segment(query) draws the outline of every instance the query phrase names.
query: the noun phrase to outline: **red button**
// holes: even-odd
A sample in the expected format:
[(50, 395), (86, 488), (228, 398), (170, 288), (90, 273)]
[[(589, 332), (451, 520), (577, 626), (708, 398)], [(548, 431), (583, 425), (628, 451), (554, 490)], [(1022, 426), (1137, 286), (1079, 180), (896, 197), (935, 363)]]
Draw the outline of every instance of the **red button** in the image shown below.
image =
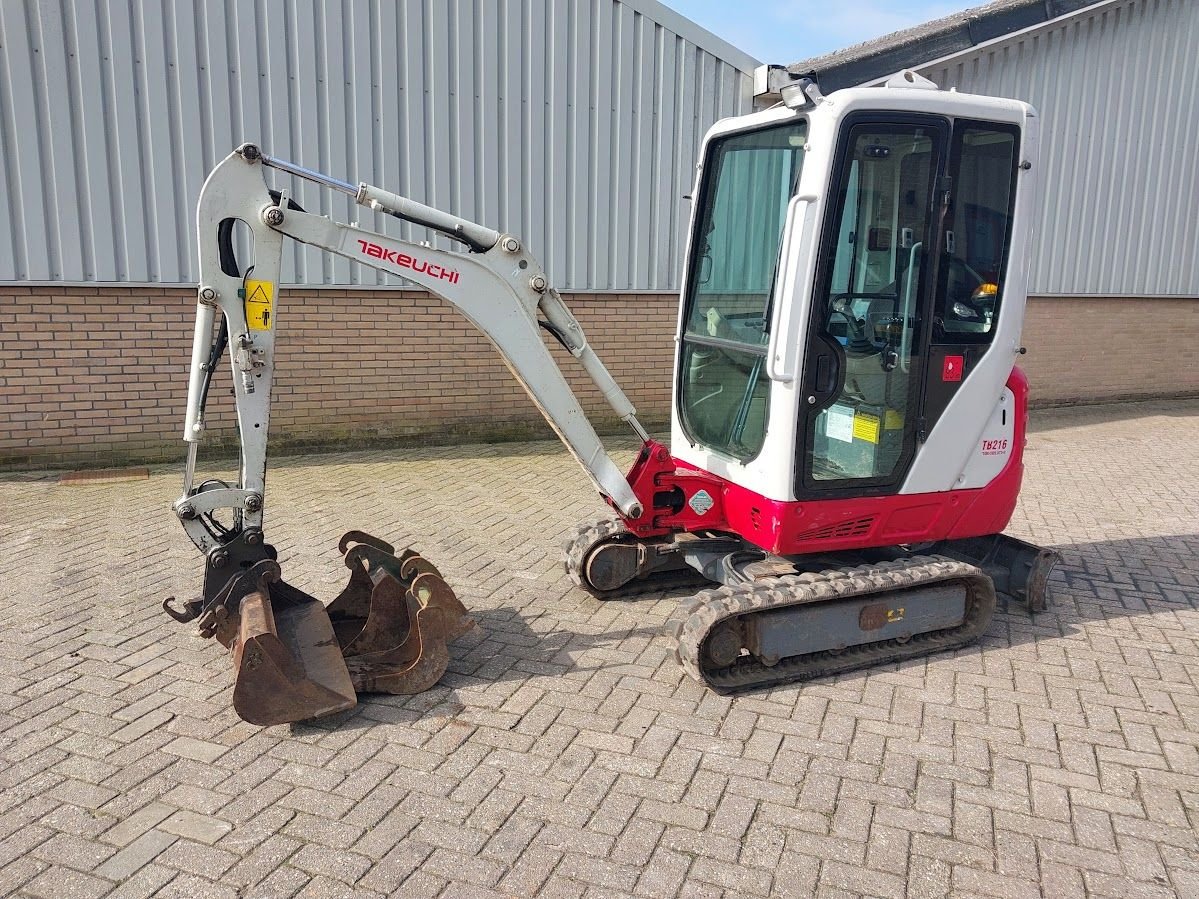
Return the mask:
[(944, 382), (961, 382), (964, 368), (964, 357), (961, 355), (949, 355), (944, 358), (943, 365), (942, 378)]

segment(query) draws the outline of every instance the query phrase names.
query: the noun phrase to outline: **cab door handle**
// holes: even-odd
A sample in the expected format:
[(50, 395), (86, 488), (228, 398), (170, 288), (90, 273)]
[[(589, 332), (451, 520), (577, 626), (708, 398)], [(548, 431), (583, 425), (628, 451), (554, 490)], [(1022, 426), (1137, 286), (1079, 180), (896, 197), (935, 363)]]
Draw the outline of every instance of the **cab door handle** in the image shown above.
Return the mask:
[(814, 387), (817, 393), (827, 394), (833, 391), (836, 381), (836, 368), (833, 357), (822, 353), (816, 360), (816, 371)]

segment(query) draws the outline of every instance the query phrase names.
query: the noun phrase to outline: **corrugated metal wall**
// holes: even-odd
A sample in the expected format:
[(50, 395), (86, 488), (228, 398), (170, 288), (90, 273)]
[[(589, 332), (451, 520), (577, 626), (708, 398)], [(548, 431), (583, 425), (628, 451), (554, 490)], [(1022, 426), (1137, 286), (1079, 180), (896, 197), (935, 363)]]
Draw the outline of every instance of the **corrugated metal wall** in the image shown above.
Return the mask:
[(1196, 129), (1199, 123), (1199, 6), (1194, 0), (1131, 0), (1098, 8), (941, 65), (928, 66), (920, 71), (944, 88), (1024, 99), (1036, 107), (1042, 118), (1041, 176), (1045, 202), (1038, 229), (1030, 292), (1037, 295), (1160, 296), (1199, 296), (1199, 170), (1196, 158)]
[[(364, 180), (523, 237), (560, 288), (575, 290), (671, 290), (677, 287), (694, 163), (703, 133), (717, 118), (751, 111), (748, 56), (730, 63), (642, 14), (655, 3), (604, 0), (0, 0), (0, 281), (195, 282), (193, 207), (203, 178), (214, 162), (242, 141), (259, 142), (268, 152), (349, 180)], [(374, 271), (297, 247), (289, 253), (287, 279), (316, 284), (383, 284)], [(377, 217), (308, 184), (289, 185), (303, 206), (407, 238), (426, 236), (391, 218)]]

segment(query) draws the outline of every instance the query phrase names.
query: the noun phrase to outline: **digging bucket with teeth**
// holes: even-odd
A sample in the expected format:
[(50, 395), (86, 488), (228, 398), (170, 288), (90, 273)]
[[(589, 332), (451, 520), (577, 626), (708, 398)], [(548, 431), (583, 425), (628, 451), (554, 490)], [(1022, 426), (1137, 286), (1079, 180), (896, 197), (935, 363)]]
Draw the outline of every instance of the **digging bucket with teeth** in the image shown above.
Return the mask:
[(243, 563), (242, 569), (224, 582), (211, 598), (188, 602), (184, 611), (175, 610), (167, 599), (163, 606), (177, 621), (197, 620), (203, 637), (212, 637), (231, 650), (235, 674), (233, 705), (239, 716), (252, 724), (271, 725), (322, 717), (355, 706), (358, 693), (375, 692), (410, 694), (429, 689), (441, 678), (449, 664), (448, 642), (472, 629), (476, 624), (435, 567), (410, 549), (397, 554), (392, 546), (360, 531), (350, 531), (338, 544), (351, 575), (345, 588), (329, 606), (282, 580), (279, 565), (272, 557)]

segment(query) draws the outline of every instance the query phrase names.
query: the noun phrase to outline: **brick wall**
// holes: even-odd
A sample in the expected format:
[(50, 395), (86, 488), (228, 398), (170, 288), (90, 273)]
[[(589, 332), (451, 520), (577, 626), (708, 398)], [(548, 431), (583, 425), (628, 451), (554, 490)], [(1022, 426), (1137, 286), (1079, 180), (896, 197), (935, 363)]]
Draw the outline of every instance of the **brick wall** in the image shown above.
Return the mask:
[[(488, 342), (446, 304), (415, 291), (287, 291), (279, 318), (279, 352), (271, 437), (274, 449), (318, 444), (344, 446), (399, 440), (420, 442), (550, 436), (549, 430)], [(194, 311), (193, 289), (21, 287), (0, 286), (0, 467), (87, 466), (179, 459)], [(1199, 393), (1199, 367), (1192, 348), (1199, 340), (1199, 302), (1193, 300), (1035, 299), (1030, 302), (1025, 339), (1030, 353), (1023, 358), (1038, 404)], [(651, 426), (668, 418), (676, 298), (672, 295), (568, 295), (567, 299), (595, 347)], [(233, 446), (233, 407), (226, 359), (211, 389), (207, 446)], [(604, 429), (619, 426), (580, 368), (555, 347), (555, 352), (589, 415)]]
[(1161, 299), (1097, 298), (1032, 298), (1028, 304), (1023, 339), (1029, 353), (1019, 361), (1031, 380), (1033, 402), (1038, 405), (1108, 401), (1159, 396), (1199, 395), (1199, 298)]
[[(489, 342), (448, 305), (421, 292), (385, 291), (287, 290), (279, 311), (277, 362), (270, 445), (280, 448), (318, 444), (350, 446), (391, 439), (415, 442), (553, 436)], [(0, 467), (85, 466), (183, 459), (182, 427), (195, 311), (195, 289), (18, 287), (0, 286)], [(668, 415), (676, 296), (600, 294), (565, 297), (597, 351), (649, 424), (661, 424)], [(232, 446), (236, 428), (227, 355), (210, 392), (206, 448)], [(554, 353), (586, 411), (601, 428), (622, 427), (578, 364), (554, 343)]]

